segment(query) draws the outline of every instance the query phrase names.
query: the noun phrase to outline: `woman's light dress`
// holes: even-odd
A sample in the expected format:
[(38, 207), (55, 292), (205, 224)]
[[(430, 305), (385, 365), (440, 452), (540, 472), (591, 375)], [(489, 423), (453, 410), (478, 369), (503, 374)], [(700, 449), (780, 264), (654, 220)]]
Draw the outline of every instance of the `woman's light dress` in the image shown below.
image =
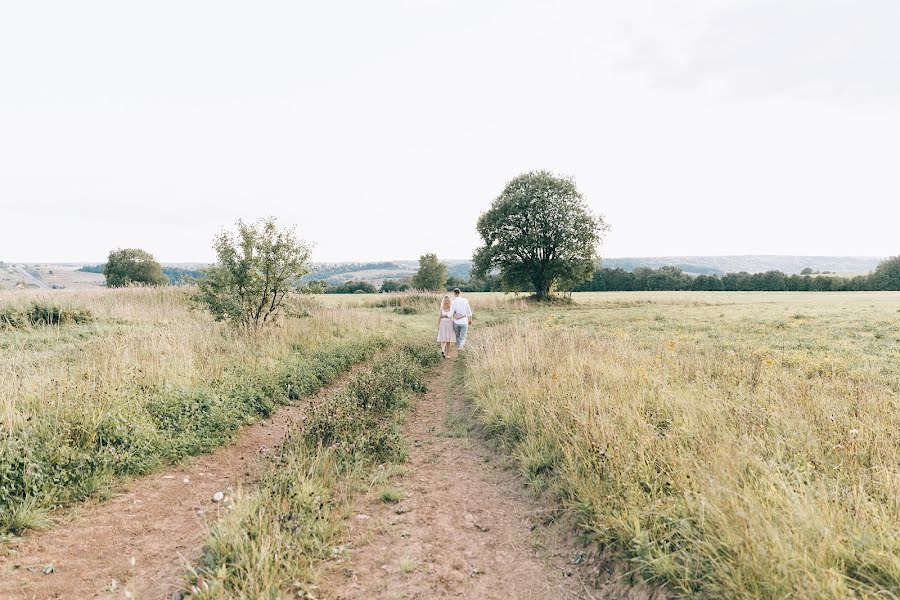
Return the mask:
[(444, 310), (442, 307), (439, 329), (437, 339), (438, 342), (448, 342), (455, 343), (456, 339), (452, 324), (452, 310)]

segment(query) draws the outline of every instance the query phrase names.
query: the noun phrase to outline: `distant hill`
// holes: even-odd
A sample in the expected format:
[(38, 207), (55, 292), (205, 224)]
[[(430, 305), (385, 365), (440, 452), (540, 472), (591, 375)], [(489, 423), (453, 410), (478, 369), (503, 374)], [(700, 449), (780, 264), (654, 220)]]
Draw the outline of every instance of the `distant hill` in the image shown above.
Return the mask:
[[(384, 280), (401, 279), (411, 278), (418, 271), (418, 260), (398, 260), (397, 261), (360, 263), (311, 263), (310, 273), (303, 277), (303, 282), (318, 280), (324, 281), (332, 285), (338, 285), (350, 281), (367, 282), (379, 287)], [(471, 269), (471, 262), (463, 260), (448, 260), (443, 262), (448, 265), (448, 275), (462, 279), (468, 279)]]

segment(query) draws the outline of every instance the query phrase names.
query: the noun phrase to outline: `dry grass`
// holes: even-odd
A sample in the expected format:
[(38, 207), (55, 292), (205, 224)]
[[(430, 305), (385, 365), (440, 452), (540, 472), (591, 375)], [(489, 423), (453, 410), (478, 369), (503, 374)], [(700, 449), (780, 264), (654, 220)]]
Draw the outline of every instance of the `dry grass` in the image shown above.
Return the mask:
[(535, 486), (558, 494), (602, 544), (610, 544), (647, 578), (665, 582), (679, 594), (709, 597), (749, 598), (885, 596), (900, 595), (900, 298), (895, 294), (715, 294), (575, 295), (583, 305), (567, 309), (535, 309), (516, 314), (507, 324), (473, 334), (467, 363), (469, 388), (485, 426), (505, 439)]
[(288, 353), (309, 350), (327, 341), (361, 334), (374, 327), (388, 329), (386, 316), (313, 305), (310, 318), (286, 320), (260, 337), (241, 336), (189, 306), (186, 290), (176, 288), (138, 289), (39, 292), (33, 291), (7, 292), (0, 295), (0, 307), (37, 298), (47, 298), (64, 305), (89, 308), (97, 319), (94, 323), (73, 327), (38, 327), (26, 332), (5, 332), (0, 335), (0, 424), (7, 432), (28, 418), (45, 418), (113, 401), (125, 391), (151, 388), (166, 384), (194, 384), (214, 379), (235, 368), (271, 365)]

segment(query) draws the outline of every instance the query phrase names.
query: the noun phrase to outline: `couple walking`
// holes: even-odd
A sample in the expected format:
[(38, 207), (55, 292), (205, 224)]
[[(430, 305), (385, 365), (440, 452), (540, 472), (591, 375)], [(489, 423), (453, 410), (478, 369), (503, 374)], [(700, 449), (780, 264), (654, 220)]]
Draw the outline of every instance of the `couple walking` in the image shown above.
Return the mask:
[(464, 347), (469, 326), (472, 320), (473, 313), (467, 299), (462, 297), (460, 291), (457, 287), (453, 292), (453, 298), (445, 294), (441, 304), (438, 323), (439, 327), (437, 341), (441, 343), (442, 353), (445, 358), (449, 356), (451, 345), (455, 343), (457, 348), (457, 352), (461, 351)]

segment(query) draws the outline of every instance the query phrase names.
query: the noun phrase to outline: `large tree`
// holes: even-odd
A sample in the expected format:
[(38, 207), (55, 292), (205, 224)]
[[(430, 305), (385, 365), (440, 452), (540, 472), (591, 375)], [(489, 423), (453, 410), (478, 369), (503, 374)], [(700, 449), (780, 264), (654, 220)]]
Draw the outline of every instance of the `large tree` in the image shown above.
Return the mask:
[(880, 262), (873, 273), (869, 276), (870, 282), (869, 289), (882, 290), (890, 290), (895, 291), (900, 290), (900, 255), (888, 258)]
[(169, 280), (162, 272), (161, 266), (149, 252), (139, 249), (130, 248), (111, 251), (107, 261), (103, 269), (107, 287), (122, 287), (130, 285), (144, 285), (159, 286), (168, 284)]
[(443, 289), (448, 278), (448, 271), (447, 266), (440, 262), (435, 254), (423, 254), (419, 260), (419, 269), (413, 277), (411, 282), (413, 287), (420, 290), (435, 291)]
[(215, 238), (214, 245), (218, 260), (199, 282), (195, 300), (211, 312), (216, 320), (227, 321), (248, 329), (256, 329), (262, 325), (273, 322), (282, 312), (285, 300), (303, 275), (308, 272), (309, 246), (297, 237), (294, 228), (279, 229), (274, 218), (270, 217), (251, 224), (238, 221), (235, 232), (223, 231)]
[(594, 271), (597, 249), (603, 234), (608, 228), (602, 217), (592, 214), (571, 178), (555, 176), (545, 170), (523, 174), (510, 181), (488, 211), (479, 218), (477, 228), (484, 245), (477, 249), (474, 258), (473, 278), (482, 278), (497, 268), (506, 288), (533, 288), (537, 299), (545, 299), (553, 289), (571, 289), (580, 282), (590, 279)]

